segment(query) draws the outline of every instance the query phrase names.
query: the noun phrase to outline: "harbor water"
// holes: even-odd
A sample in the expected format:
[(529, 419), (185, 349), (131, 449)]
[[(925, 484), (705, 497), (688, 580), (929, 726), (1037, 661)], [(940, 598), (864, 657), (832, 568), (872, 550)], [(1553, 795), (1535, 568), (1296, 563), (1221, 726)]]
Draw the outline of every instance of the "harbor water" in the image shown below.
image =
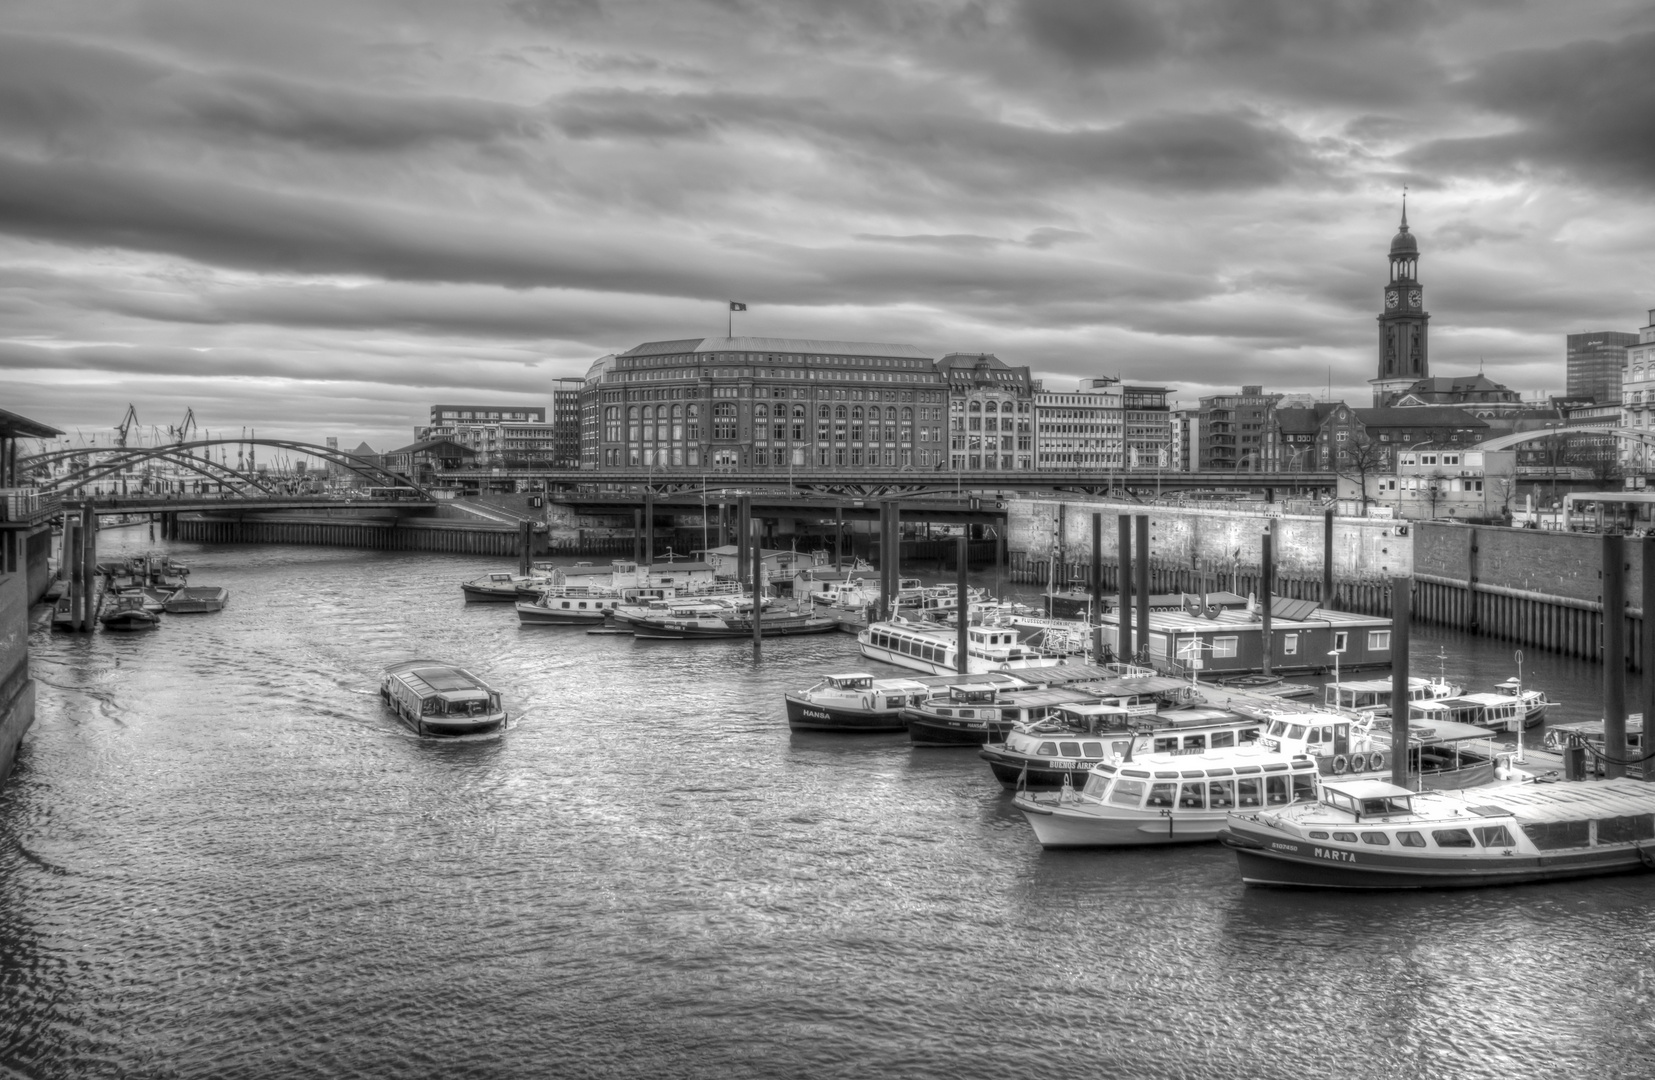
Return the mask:
[[(231, 604), (220, 615), (170, 616), (151, 634), (35, 635), (39, 714), (0, 807), (0, 1075), (24, 1077), (1087, 1077), (1650, 1077), (1655, 1067), (1655, 875), (1457, 893), (1315, 894), (1243, 888), (1230, 853), (1219, 847), (1045, 853), (975, 752), (910, 748), (903, 735), (790, 734), (781, 694), (827, 672), (866, 669), (850, 634), (767, 641), (757, 665), (749, 642), (647, 642), (556, 627), (521, 628), (510, 605), (462, 604), (458, 582), (497, 566), (473, 558), (296, 547), (174, 546), (196, 583), (228, 586)], [(414, 656), (459, 662), (501, 688), (515, 719), (504, 738), (440, 743), (413, 738), (379, 701), (378, 674), (387, 664)], [(1414, 628), (1414, 674), (1443, 673), (1477, 691), (1516, 673), (1507, 644)], [(1528, 650), (1524, 681), (1562, 701), (1553, 720), (1596, 718), (1598, 667)], [(100, 536), (102, 557), (151, 548), (136, 529)]]

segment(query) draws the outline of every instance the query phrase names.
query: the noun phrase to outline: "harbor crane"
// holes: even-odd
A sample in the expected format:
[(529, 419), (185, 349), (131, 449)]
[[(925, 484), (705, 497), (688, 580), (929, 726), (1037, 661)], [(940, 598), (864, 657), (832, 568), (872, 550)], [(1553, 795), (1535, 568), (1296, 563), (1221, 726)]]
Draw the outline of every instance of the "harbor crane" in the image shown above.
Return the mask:
[(182, 421), (175, 427), (169, 427), (169, 435), (176, 443), (181, 444), (189, 440), (190, 436), (196, 431), (197, 426), (192, 407), (187, 407), (186, 413)]
[(116, 429), (117, 435), (117, 445), (123, 449), (127, 446), (128, 437), (132, 428), (139, 423), (134, 404), (129, 403), (127, 411), (123, 419)]

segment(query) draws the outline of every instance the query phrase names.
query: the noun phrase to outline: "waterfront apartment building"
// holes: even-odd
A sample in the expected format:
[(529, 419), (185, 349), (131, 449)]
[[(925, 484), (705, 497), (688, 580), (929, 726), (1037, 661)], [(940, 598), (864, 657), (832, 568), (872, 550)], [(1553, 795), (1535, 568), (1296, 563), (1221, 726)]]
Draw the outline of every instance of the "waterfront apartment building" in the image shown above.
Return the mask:
[(1239, 394), (1213, 395), (1201, 398), (1199, 406), (1200, 424), (1198, 468), (1202, 470), (1231, 470), (1262, 471), (1274, 466), (1268, 453), (1274, 442), (1269, 435), (1273, 428), (1272, 414), (1282, 394), (1265, 394), (1261, 385), (1243, 386)]
[(1034, 437), (1033, 424), (1035, 383), (1027, 366), (1009, 366), (991, 354), (950, 353), (936, 362), (935, 370), (948, 388), (950, 455), (946, 464), (954, 470), (1030, 471), (1034, 466)]
[[(1648, 311), (1648, 324), (1639, 331), (1634, 342), (1624, 349), (1624, 369), (1620, 426), (1641, 429), (1655, 429), (1655, 308)], [(1655, 469), (1655, 458), (1644, 444), (1623, 444), (1622, 457), (1623, 468), (1630, 474), (1644, 475)]]
[(553, 467), (563, 469), (578, 469), (580, 462), (582, 424), (581, 405), (581, 392), (584, 382), (582, 378), (559, 378), (553, 392), (552, 419), (552, 453)]
[(1079, 380), (1075, 391), (1051, 392), (1037, 390), (1033, 395), (1035, 468), (1042, 471), (1097, 471), (1121, 469), (1125, 458), (1125, 433), (1123, 398), (1120, 378), (1097, 377)]
[(1199, 445), (1200, 412), (1198, 407), (1174, 403), (1170, 409), (1171, 439), (1169, 447), (1170, 462), (1169, 467), (1174, 471), (1189, 472), (1194, 470), (1196, 460), (1195, 453)]
[(1125, 435), (1125, 469), (1155, 470), (1171, 467), (1172, 422), (1168, 388), (1128, 384), (1122, 386), (1122, 401)]
[[(600, 468), (632, 467), (665, 471), (830, 469), (836, 471), (946, 468), (950, 383), (931, 356), (909, 345), (755, 337), (715, 337), (647, 342), (615, 356), (610, 367), (598, 375), (596, 462)], [(981, 405), (1002, 395), (983, 392), (967, 396)]]
[(1621, 380), (1627, 349), (1639, 343), (1639, 334), (1614, 331), (1597, 331), (1566, 335), (1566, 395), (1570, 397), (1590, 397), (1598, 403), (1618, 403), (1621, 399)]
[(458, 405), (438, 404), (430, 406), (430, 425), (415, 428), (415, 440), (449, 440), (470, 451), (478, 468), (559, 468), (554, 426), (545, 422), (546, 409), (542, 406), (508, 405)]

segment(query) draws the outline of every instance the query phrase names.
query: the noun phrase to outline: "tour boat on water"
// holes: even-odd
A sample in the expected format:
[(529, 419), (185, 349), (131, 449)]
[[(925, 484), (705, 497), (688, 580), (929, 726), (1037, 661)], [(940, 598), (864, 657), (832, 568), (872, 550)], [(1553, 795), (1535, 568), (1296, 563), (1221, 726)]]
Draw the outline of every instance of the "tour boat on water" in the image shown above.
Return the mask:
[(223, 610), (228, 598), (228, 589), (218, 586), (184, 586), (173, 592), (164, 602), (164, 612), (171, 614), (210, 613)]
[[(670, 608), (663, 616), (629, 616), (624, 620), (636, 638), (650, 640), (691, 640), (729, 638), (751, 638), (754, 634), (754, 621), (751, 613), (738, 613), (732, 610), (710, 611), (697, 606)], [(777, 637), (826, 633), (838, 631), (838, 620), (805, 612), (778, 612), (761, 614), (758, 620), (758, 632), (761, 637)]]
[[(1378, 716), (1390, 716), (1392, 709), (1392, 684), (1389, 678), (1335, 681), (1326, 686), (1324, 703), (1327, 709), (1354, 714), (1369, 713)], [(1414, 677), (1409, 679), (1409, 699), (1413, 702), (1439, 700), (1459, 696), (1463, 689), (1440, 678), (1432, 679)]]
[(1237, 853), (1240, 875), (1246, 884), (1356, 889), (1446, 888), (1513, 884), (1655, 869), (1655, 789), (1640, 780), (1624, 779), (1516, 785), (1475, 792), (1416, 792), (1378, 780), (1324, 782), (1317, 803), (1231, 814), (1221, 839)]
[[(1267, 749), (1310, 756), (1317, 764), (1323, 776), (1332, 779), (1370, 778), (1387, 779), (1391, 776), (1395, 751), (1387, 720), (1354, 719), (1342, 713), (1324, 712), (1281, 713), (1272, 717), (1260, 743)], [(1437, 790), (1471, 788), (1494, 782), (1500, 755), (1492, 740), (1495, 733), (1485, 728), (1446, 720), (1419, 721), (1419, 710), (1433, 703), (1418, 703), (1409, 729), (1408, 774), (1418, 788)]]
[[(863, 656), (930, 674), (950, 674), (959, 671), (956, 660), (957, 630), (925, 626), (900, 617), (874, 623), (857, 635)], [(967, 626), (968, 674), (1058, 665), (1061, 661), (1024, 646), (1015, 631), (990, 627)]]
[(466, 602), (516, 602), (519, 598), (518, 588), (544, 586), (548, 579), (540, 575), (521, 575), (509, 572), (492, 572), (461, 584), (462, 591)]
[(978, 676), (971, 681), (951, 686), (946, 694), (912, 704), (902, 712), (912, 746), (972, 747), (1003, 738), (1014, 725), (1042, 719), (1057, 707), (1097, 702), (1097, 695), (1081, 687), (1009, 688), (985, 681), (986, 676)]
[(1025, 686), (1011, 675), (999, 674), (983, 676), (938, 676), (877, 678), (870, 674), (859, 672), (827, 676), (811, 687), (785, 695), (789, 726), (795, 730), (863, 732), (902, 731), (907, 727), (901, 711), (940, 694), (946, 695), (949, 686), (968, 678), (978, 682), (990, 681), (1011, 689)]
[(484, 734), (504, 730), (508, 719), (500, 694), (483, 681), (465, 669), (428, 660), (411, 660), (391, 666), (383, 674), (380, 692), (385, 703), (418, 735), (440, 737)]
[(110, 604), (97, 617), (106, 630), (129, 631), (156, 629), (159, 624), (159, 616), (146, 606), (147, 597), (140, 594), (115, 595)]
[(979, 751), (1000, 783), (1007, 788), (1043, 789), (1083, 783), (1091, 767), (1114, 758), (1161, 752), (1194, 753), (1252, 744), (1262, 735), (1262, 723), (1218, 708), (1190, 706), (1134, 715), (1118, 704), (1097, 701), (1059, 706), (1043, 719), (1014, 725), (1000, 742), (990, 742)]
[(515, 608), (522, 625), (601, 625), (623, 599), (618, 594), (577, 586), (565, 590), (551, 589), (540, 590), (532, 601), (517, 600)]
[(1012, 804), (1026, 816), (1043, 848), (1138, 846), (1213, 841), (1222, 833), (1232, 810), (1288, 806), (1316, 798), (1319, 774), (1314, 761), (1305, 756), (1275, 753), (1250, 744), (1195, 752), (1154, 752), (1094, 766), (1080, 791), (1066, 785), (1057, 792), (1019, 791)]

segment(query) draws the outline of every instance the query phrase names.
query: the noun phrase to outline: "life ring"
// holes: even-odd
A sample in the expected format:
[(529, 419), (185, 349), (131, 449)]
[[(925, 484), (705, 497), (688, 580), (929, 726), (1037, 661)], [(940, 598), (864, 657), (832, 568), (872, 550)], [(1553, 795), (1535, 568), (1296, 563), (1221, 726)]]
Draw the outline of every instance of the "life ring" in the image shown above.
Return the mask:
[(1368, 763), (1366, 755), (1361, 753), (1351, 755), (1350, 762), (1351, 771), (1358, 773), (1367, 771)]
[(1349, 763), (1344, 755), (1336, 755), (1332, 762), (1332, 769), (1335, 775), (1343, 775), (1347, 770)]
[(1383, 770), (1385, 763), (1384, 753), (1379, 751), (1374, 751), (1369, 756), (1368, 764), (1370, 769), (1377, 771)]

